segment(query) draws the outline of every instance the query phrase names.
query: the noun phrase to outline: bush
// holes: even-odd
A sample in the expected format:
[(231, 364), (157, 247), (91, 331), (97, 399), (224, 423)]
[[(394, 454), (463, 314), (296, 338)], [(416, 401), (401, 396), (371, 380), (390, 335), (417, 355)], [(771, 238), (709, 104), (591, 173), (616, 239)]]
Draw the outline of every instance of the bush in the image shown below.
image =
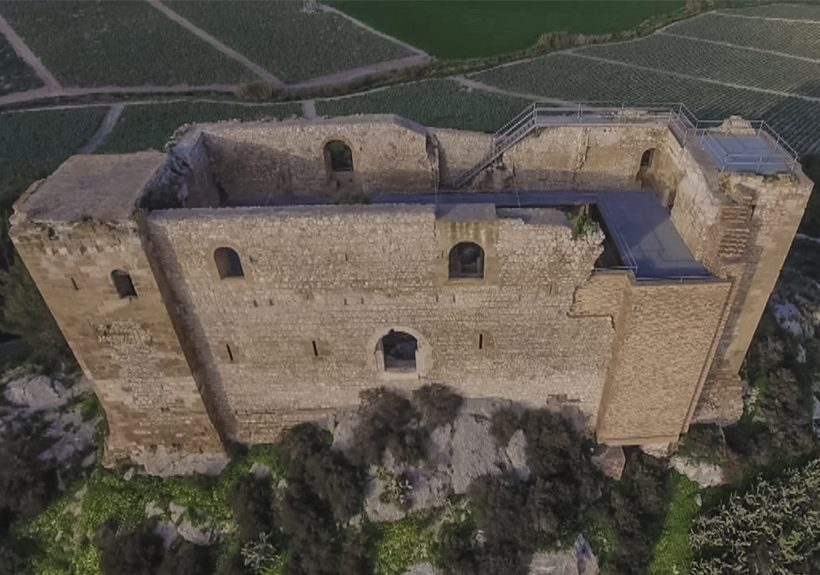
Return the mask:
[(32, 350), (32, 359), (48, 368), (55, 368), (60, 362), (71, 361), (72, 355), (59, 329), (33, 281), (21, 261), (17, 258), (14, 264), (7, 270), (0, 269), (0, 301), (3, 305), (0, 309), (0, 331), (17, 335), (23, 338)]
[(97, 534), (97, 544), (101, 551), (100, 568), (105, 575), (153, 575), (161, 564), (163, 556), (163, 548), (162, 539), (153, 532), (153, 523), (146, 522), (138, 526), (136, 530), (123, 533), (118, 532), (116, 523), (110, 522), (103, 525)]
[(302, 483), (314, 493), (332, 512), (336, 521), (345, 521), (361, 510), (364, 497), (364, 475), (361, 470), (350, 464), (342, 454), (333, 451), (330, 446), (329, 434), (313, 424), (301, 424), (286, 431), (279, 445), (280, 452), (288, 480)]
[(212, 553), (210, 547), (196, 545), (183, 540), (176, 543), (167, 551), (163, 560), (157, 572), (157, 575), (202, 575), (212, 573), (214, 569)]
[(421, 415), (421, 421), (425, 428), (431, 430), (454, 421), (463, 403), (463, 398), (448, 387), (440, 384), (429, 384), (412, 392), (412, 403)]
[(380, 465), (385, 450), (389, 449), (393, 457), (399, 462), (413, 463), (422, 459), (425, 455), (424, 446), (427, 435), (420, 425), (421, 416), (409, 400), (395, 392), (383, 388), (362, 391), (359, 412), (359, 421), (354, 431), (352, 448), (350, 452), (352, 460), (359, 465)]
[(248, 474), (241, 477), (233, 487), (229, 495), (229, 504), (235, 516), (238, 527), (238, 536), (240, 543), (244, 545), (257, 540), (262, 533), (270, 533), (273, 528), (273, 510), (272, 491), (269, 479), (260, 479)]
[(728, 501), (709, 516), (696, 518), (690, 537), (695, 556), (692, 573), (820, 573), (820, 532), (817, 528), (820, 521), (820, 460), (814, 460), (801, 469), (791, 471), (780, 481), (760, 480), (743, 495), (733, 493)]

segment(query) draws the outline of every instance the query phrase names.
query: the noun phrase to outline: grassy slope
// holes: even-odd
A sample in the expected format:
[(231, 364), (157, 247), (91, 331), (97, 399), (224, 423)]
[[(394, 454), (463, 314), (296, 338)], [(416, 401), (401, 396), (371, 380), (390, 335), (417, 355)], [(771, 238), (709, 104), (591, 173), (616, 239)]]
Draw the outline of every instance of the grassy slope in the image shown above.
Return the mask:
[(171, 8), (287, 82), (298, 81), (376, 62), (407, 56), (411, 53), (401, 46), (375, 35), (335, 14), (320, 12), (309, 14), (302, 12), (303, 1), (284, 1), (206, 2), (176, 1), (168, 3)]
[(494, 131), (517, 114), (528, 104), (526, 100), (468, 90), (449, 80), (430, 80), (386, 89), (341, 99), (316, 101), (317, 114), (327, 116), (336, 116), (369, 113), (395, 113), (428, 126), (467, 129), (490, 132)]
[(692, 560), (692, 552), (689, 546), (688, 539), (691, 524), (700, 509), (694, 497), (698, 492), (698, 485), (685, 477), (676, 473), (672, 472), (671, 476), (672, 486), (672, 498), (668, 508), (661, 537), (655, 547), (653, 560), (650, 566), (650, 572), (654, 575), (683, 575), (689, 572), (689, 568)]
[(512, 0), (471, 2), (448, 0), (374, 0), (370, 1), (332, 0), (334, 6), (382, 31), (418, 47), (440, 58), (465, 58), (497, 55), (527, 48), (534, 44), (542, 33), (559, 31), (593, 34), (613, 33), (630, 29), (652, 16), (671, 12), (683, 6), (684, 2), (676, 0), (635, 1), (631, 0), (606, 1), (600, 0), (582, 1), (560, 0), (541, 2)]
[(31, 68), (19, 58), (11, 46), (2, 35), (0, 37), (0, 95), (39, 87), (43, 84)]
[(90, 138), (98, 127), (105, 113), (105, 108), (85, 108), (85, 109), (11, 113), (0, 114), (0, 211), (9, 207), (24, 189), (35, 180), (46, 176)]
[(66, 86), (101, 86), (112, 85), (131, 86), (147, 84), (155, 85), (232, 83), (255, 79), (254, 75), (172, 22), (145, 2), (13, 2), (5, 1), (0, 4), (0, 12), (58, 79)]
[(270, 118), (284, 118), (300, 114), (300, 106), (296, 104), (277, 104), (254, 106), (200, 102), (174, 102), (163, 104), (131, 105), (127, 106), (114, 129), (96, 153), (124, 153), (152, 148), (161, 150), (172, 134), (183, 124), (195, 122), (209, 122), (233, 119), (248, 120)]

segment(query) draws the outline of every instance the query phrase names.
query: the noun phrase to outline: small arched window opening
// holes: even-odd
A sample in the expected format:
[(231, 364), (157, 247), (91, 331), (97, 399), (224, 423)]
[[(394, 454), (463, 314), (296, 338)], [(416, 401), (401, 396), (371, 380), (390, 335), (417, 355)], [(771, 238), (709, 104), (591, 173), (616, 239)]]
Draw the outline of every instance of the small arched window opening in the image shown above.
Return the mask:
[(484, 277), (484, 251), (478, 244), (470, 242), (463, 242), (457, 244), (451, 248), (449, 255), (449, 279), (475, 278), (480, 279)]
[(231, 278), (240, 278), (244, 276), (241, 260), (236, 251), (228, 247), (220, 247), (215, 250), (214, 257), (220, 279)]
[(128, 298), (136, 298), (137, 294), (133, 282), (129, 273), (120, 269), (118, 269), (111, 272), (111, 278), (113, 285), (121, 299)]
[(325, 161), (326, 165), (330, 172), (351, 172), (354, 170), (352, 152), (349, 146), (340, 140), (332, 140), (327, 143), (324, 148)]
[(640, 164), (640, 168), (643, 170), (647, 169), (651, 167), (653, 162), (655, 152), (654, 148), (646, 150), (642, 153)]
[(383, 353), (384, 367), (384, 372), (405, 373), (415, 373), (417, 369), (416, 357), (416, 353), (418, 349), (418, 342), (416, 338), (410, 334), (405, 332), (390, 330), (389, 333), (383, 336), (380, 341), (380, 346)]

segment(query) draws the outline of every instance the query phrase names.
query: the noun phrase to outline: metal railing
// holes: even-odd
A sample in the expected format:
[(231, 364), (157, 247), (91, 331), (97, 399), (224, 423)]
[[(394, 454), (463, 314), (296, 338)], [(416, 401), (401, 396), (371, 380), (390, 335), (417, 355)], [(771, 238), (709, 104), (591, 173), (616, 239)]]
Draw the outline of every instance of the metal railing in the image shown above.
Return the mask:
[[(627, 124), (653, 122), (666, 124), (683, 146), (692, 143), (703, 147), (709, 135), (724, 133), (722, 121), (701, 121), (682, 103), (664, 103), (638, 107), (602, 101), (579, 103), (573, 106), (549, 104), (535, 102), (527, 107), (493, 134), (489, 150), (475, 165), (453, 181), (453, 188), (461, 188), (510, 148), (538, 127), (581, 124), (588, 125), (598, 125)], [(719, 170), (724, 171), (730, 167), (747, 166), (758, 170), (765, 166), (777, 167), (784, 165), (793, 171), (798, 163), (798, 154), (781, 136), (764, 121), (757, 120), (748, 122), (755, 135), (767, 143), (768, 151), (750, 154), (724, 152), (722, 156), (719, 152), (715, 158)]]

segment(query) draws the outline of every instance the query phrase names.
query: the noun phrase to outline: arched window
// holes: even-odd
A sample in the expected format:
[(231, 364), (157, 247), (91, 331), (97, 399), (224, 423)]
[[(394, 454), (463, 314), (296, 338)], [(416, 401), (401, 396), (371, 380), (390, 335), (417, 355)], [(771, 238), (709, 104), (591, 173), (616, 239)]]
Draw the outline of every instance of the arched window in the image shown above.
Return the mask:
[(338, 140), (332, 140), (325, 145), (324, 150), (325, 161), (327, 168), (330, 172), (351, 172), (354, 170), (352, 152), (349, 146), (342, 141)]
[(646, 169), (651, 167), (654, 157), (655, 149), (654, 148), (645, 150), (641, 156), (640, 167), (642, 169)]
[(223, 279), (231, 277), (238, 278), (244, 277), (244, 274), (240, 258), (236, 251), (228, 247), (220, 247), (215, 250), (214, 254), (214, 258), (220, 279)]
[(414, 336), (406, 332), (390, 330), (387, 334), (382, 337), (379, 343), (383, 354), (385, 372), (410, 373), (415, 373), (417, 368), (416, 361), (416, 353), (418, 349), (418, 341)]
[(136, 298), (137, 294), (133, 282), (129, 273), (120, 269), (118, 269), (111, 272), (111, 278), (113, 285), (121, 299), (128, 298)]
[(484, 251), (478, 244), (470, 242), (461, 242), (452, 247), (449, 254), (449, 279), (476, 278), (480, 279), (484, 277)]

